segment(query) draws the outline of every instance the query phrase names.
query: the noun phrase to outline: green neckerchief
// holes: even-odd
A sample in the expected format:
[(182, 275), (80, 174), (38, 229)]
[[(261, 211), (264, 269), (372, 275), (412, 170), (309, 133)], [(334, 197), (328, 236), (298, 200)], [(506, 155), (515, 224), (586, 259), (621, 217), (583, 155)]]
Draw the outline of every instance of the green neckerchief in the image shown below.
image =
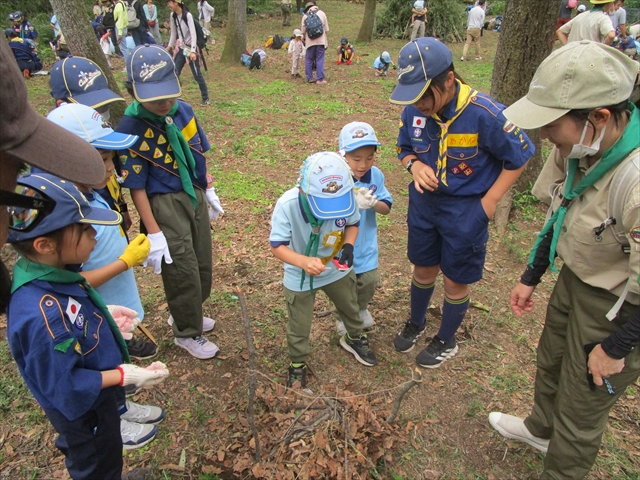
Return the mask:
[(529, 266), (533, 268), (533, 262), (538, 248), (544, 237), (553, 229), (553, 234), (549, 257), (549, 263), (552, 270), (557, 273), (558, 271), (554, 264), (556, 249), (562, 225), (567, 211), (573, 199), (581, 194), (586, 188), (591, 186), (609, 171), (614, 168), (627, 157), (632, 151), (640, 146), (640, 138), (637, 134), (640, 130), (640, 112), (631, 102), (627, 107), (631, 112), (629, 122), (620, 139), (610, 148), (605, 151), (597, 164), (580, 182), (576, 187), (572, 188), (580, 159), (568, 158), (569, 163), (567, 177), (565, 181), (564, 197), (562, 203), (552, 215), (539, 234), (529, 257)]
[(38, 263), (32, 262), (22, 256), (16, 263), (14, 267), (11, 293), (13, 293), (20, 287), (34, 280), (38, 280), (56, 283), (67, 284), (80, 284), (88, 294), (91, 299), (99, 308), (107, 320), (109, 326), (121, 350), (122, 358), (125, 363), (130, 363), (129, 353), (121, 333), (98, 292), (90, 286), (86, 279), (81, 275), (72, 271), (59, 269), (55, 267)]
[(178, 170), (183, 189), (189, 195), (191, 203), (195, 209), (197, 202), (190, 174), (197, 178), (196, 171), (196, 163), (189, 146), (181, 131), (175, 124), (172, 118), (175, 114), (179, 106), (177, 101), (166, 116), (161, 116), (151, 113), (137, 101), (133, 101), (126, 109), (124, 115), (166, 124), (166, 133), (171, 147), (177, 160)]
[[(300, 198), (303, 209), (311, 226), (311, 233), (305, 251), (305, 256), (309, 256), (316, 257), (319, 246), (319, 236), (320, 230), (324, 222), (315, 218), (312, 213), (305, 194), (300, 193)], [(300, 287), (302, 290), (306, 274), (305, 270), (303, 268), (301, 278)], [(313, 294), (313, 276), (310, 276), (309, 282), (310, 286), (310, 293)]]

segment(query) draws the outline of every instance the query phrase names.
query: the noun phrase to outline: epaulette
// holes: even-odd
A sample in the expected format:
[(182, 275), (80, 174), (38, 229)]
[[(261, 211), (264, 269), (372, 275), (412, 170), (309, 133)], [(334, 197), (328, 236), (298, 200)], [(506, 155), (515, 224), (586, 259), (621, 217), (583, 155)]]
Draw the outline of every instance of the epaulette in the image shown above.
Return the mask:
[(475, 105), (483, 108), (493, 115), (496, 118), (504, 108), (503, 106), (487, 95), (479, 92), (471, 98), (471, 103)]

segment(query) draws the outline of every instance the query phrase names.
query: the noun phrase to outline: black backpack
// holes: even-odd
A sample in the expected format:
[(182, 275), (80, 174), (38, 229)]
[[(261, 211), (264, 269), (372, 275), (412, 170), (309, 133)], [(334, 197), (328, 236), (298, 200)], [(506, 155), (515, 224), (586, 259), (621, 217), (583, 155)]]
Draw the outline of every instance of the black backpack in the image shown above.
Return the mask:
[(284, 43), (285, 43), (285, 39), (281, 36), (277, 34), (276, 33), (273, 37), (273, 41), (271, 45), (272, 50), (273, 49), (281, 49)]
[(113, 12), (113, 8), (111, 8), (105, 12), (101, 20), (102, 25), (106, 28), (111, 29), (115, 28), (115, 20)]
[(323, 35), (324, 31), (322, 19), (317, 15), (318, 9), (316, 8), (311, 10), (306, 13), (305, 24), (306, 35), (311, 39), (315, 39), (320, 37)]
[[(206, 49), (207, 43), (207, 38), (203, 31), (202, 27), (196, 18), (192, 15), (193, 20), (196, 32), (196, 43), (197, 47), (201, 50)], [(180, 31), (181, 36), (184, 40), (184, 35), (181, 29), (180, 23), (178, 21), (176, 13), (171, 13), (174, 20), (176, 26)], [(187, 12), (183, 12), (183, 19), (187, 24), (185, 16)]]

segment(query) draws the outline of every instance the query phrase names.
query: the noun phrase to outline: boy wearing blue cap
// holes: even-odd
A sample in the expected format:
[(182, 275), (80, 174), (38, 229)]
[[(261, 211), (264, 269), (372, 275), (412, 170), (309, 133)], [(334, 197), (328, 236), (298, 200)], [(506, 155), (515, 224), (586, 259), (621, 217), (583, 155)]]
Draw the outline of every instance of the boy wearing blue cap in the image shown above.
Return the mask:
[(287, 339), (291, 361), (288, 371), (287, 387), (298, 381), (306, 388), (306, 359), (309, 354), (309, 338), (313, 316), (315, 290), (321, 289), (334, 304), (347, 332), (340, 339), (340, 345), (365, 366), (373, 366), (378, 362), (371, 349), (366, 335), (362, 334), (362, 321), (358, 315), (357, 288), (356, 276), (352, 268), (354, 260), (354, 246), (358, 233), (360, 216), (353, 190), (353, 182), (349, 167), (339, 154), (330, 152), (319, 152), (307, 158), (301, 168), (297, 186), (284, 193), (275, 206), (272, 218), (272, 226), (269, 239), (272, 253), (284, 263), (284, 288), (289, 318), (287, 329)]
[(391, 65), (394, 65), (391, 59), (389, 52), (383, 51), (380, 56), (375, 59), (374, 62), (373, 67), (375, 71), (375, 76), (386, 76), (388, 70)]
[(56, 445), (65, 455), (65, 463), (73, 480), (149, 478), (149, 470), (122, 474), (122, 443), (118, 410), (116, 399), (126, 385), (144, 386), (157, 384), (169, 375), (166, 366), (158, 361), (145, 369), (131, 364), (120, 330), (100, 296), (73, 266), (87, 261), (96, 242), (93, 225), (118, 225), (121, 220), (120, 214), (109, 209), (92, 208), (82, 193), (71, 183), (49, 174), (31, 174), (19, 178), (21, 204), (9, 210), (10, 242), (21, 256), (14, 267), (11, 297), (7, 313), (7, 337), (12, 355), (25, 382), (58, 434)]
[[(339, 153), (344, 157), (352, 172), (354, 183), (355, 196), (361, 215), (357, 240), (354, 247), (354, 259), (353, 268), (356, 274), (358, 293), (359, 316), (363, 323), (363, 328), (367, 329), (374, 325), (374, 321), (368, 309), (368, 305), (372, 300), (379, 282), (378, 265), (377, 223), (376, 214), (389, 215), (392, 204), (392, 198), (384, 183), (384, 176), (380, 169), (374, 165), (376, 151), (380, 144), (371, 125), (363, 122), (351, 122), (343, 127), (339, 136)], [(337, 321), (337, 330), (342, 336), (346, 331), (343, 321)]]
[(393, 343), (397, 351), (410, 352), (425, 328), (425, 317), (439, 271), (443, 272), (445, 296), (440, 329), (429, 345), (417, 355), (416, 362), (424, 368), (436, 368), (458, 352), (455, 335), (469, 307), (469, 285), (481, 279), (486, 252), (489, 219), (494, 215), (498, 201), (517, 179), (534, 152), (534, 147), (524, 132), (507, 121), (502, 112), (504, 106), (467, 85), (455, 74), (451, 51), (442, 42), (427, 36), (408, 43), (400, 51), (398, 65), (398, 83), (391, 96), (390, 102), (404, 106), (397, 144), (398, 158), (414, 179), (409, 185), (408, 234), (408, 258), (415, 267), (411, 287), (411, 316)]
[(338, 56), (337, 63), (338, 65), (342, 64), (351, 65), (355, 54), (355, 50), (353, 46), (345, 36), (341, 40), (341, 45), (337, 49)]
[(212, 358), (218, 353), (218, 347), (201, 334), (214, 328), (215, 320), (203, 316), (202, 304), (210, 295), (212, 279), (212, 247), (208, 208), (206, 159), (204, 155), (211, 147), (190, 105), (178, 99), (181, 90), (172, 58), (164, 48), (154, 45), (139, 46), (128, 59), (128, 69), (131, 79), (130, 88), (135, 100), (127, 109), (116, 131), (140, 136), (138, 142), (127, 149), (119, 151), (124, 180), (123, 187), (130, 189), (132, 199), (140, 215), (141, 225), (151, 242), (151, 251), (146, 263), (154, 267), (155, 273), (161, 273), (176, 345), (187, 350), (193, 356), (200, 359)]

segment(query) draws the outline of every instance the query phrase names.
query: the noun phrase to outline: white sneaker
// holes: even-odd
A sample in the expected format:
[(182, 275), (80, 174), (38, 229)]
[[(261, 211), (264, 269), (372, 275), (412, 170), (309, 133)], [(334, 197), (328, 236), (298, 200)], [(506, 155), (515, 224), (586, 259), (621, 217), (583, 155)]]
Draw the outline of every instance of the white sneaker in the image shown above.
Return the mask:
[(206, 359), (213, 358), (219, 351), (218, 346), (201, 335), (192, 338), (175, 338), (174, 343), (178, 346), (187, 350), (193, 357), (200, 359)]
[(127, 411), (120, 416), (121, 420), (143, 424), (156, 424), (161, 422), (165, 416), (165, 412), (162, 408), (150, 405), (146, 406), (140, 405), (127, 399), (126, 404)]
[[(366, 330), (372, 327), (375, 323), (368, 309), (359, 311), (359, 316), (363, 323), (362, 328)], [(337, 333), (341, 336), (345, 335), (347, 332), (343, 322), (341, 320), (337, 320), (336, 323)]]
[(465, 61), (465, 57), (463, 55), (460, 59), (461, 61)]
[[(203, 316), (203, 333), (208, 332), (214, 329), (216, 323), (214, 319), (207, 317)], [(172, 326), (174, 321), (173, 316), (172, 318), (171, 314), (167, 322), (170, 326)]]
[(510, 415), (499, 412), (491, 412), (489, 416), (489, 423), (503, 436), (507, 438), (522, 441), (543, 452), (546, 453), (549, 445), (549, 440), (533, 436), (525, 426), (523, 419)]
[(157, 433), (157, 427), (149, 424), (142, 424), (131, 422), (121, 419), (121, 434), (124, 450), (130, 450), (140, 448), (153, 440)]
[(480, 56), (476, 57), (475, 56), (475, 60), (482, 60), (482, 57)]

